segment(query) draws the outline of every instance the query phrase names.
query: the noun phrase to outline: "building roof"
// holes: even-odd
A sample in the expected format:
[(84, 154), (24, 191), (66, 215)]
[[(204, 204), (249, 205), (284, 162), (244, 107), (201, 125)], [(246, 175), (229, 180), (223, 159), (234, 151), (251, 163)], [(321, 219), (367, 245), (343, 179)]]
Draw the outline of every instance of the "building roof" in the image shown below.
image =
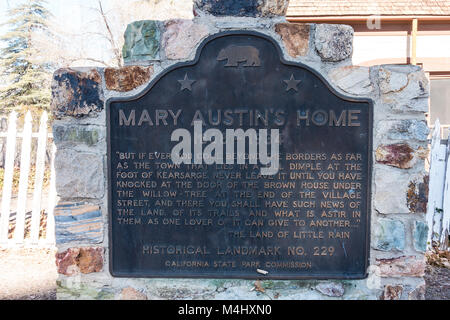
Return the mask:
[(290, 0), (288, 9), (286, 15), (288, 17), (334, 16), (368, 16), (372, 15), (391, 16), (398, 16), (402, 15), (411, 16), (450, 16), (450, 1), (444, 0)]

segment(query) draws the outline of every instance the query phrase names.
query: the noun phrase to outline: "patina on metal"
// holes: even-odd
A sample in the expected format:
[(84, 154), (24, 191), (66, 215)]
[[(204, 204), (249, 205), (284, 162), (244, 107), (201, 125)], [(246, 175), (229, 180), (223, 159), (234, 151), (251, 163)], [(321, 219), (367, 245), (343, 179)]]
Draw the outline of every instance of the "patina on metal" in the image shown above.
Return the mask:
[[(142, 93), (130, 98), (114, 98), (107, 101), (108, 145), (109, 222), (110, 272), (115, 277), (197, 277), (216, 278), (323, 279), (328, 278), (353, 279), (367, 277), (369, 244), (372, 129), (372, 100), (347, 97), (335, 91), (318, 72), (302, 64), (284, 61), (278, 44), (270, 37), (255, 32), (235, 31), (214, 35), (202, 42), (193, 61), (174, 65), (157, 76)], [(171, 149), (179, 142), (170, 140), (174, 130), (182, 128), (192, 132), (194, 119), (202, 121), (202, 130), (217, 129), (225, 135), (226, 129), (278, 129), (281, 136), (278, 174), (266, 176), (260, 174), (261, 164), (228, 164), (174, 165), (170, 159)]]

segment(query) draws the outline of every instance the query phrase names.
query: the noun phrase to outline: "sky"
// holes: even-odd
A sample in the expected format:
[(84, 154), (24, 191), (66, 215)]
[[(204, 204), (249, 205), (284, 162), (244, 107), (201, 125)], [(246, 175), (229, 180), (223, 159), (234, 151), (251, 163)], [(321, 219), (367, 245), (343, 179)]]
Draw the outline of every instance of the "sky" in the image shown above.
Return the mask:
[[(64, 34), (71, 40), (65, 44), (64, 48), (78, 53), (82, 56), (104, 61), (111, 61), (112, 55), (109, 44), (105, 38), (94, 34), (104, 27), (103, 22), (98, 22), (99, 15), (91, 7), (97, 7), (97, 1), (93, 0), (47, 0), (46, 7), (52, 14), (57, 30), (60, 34)], [(160, 0), (156, 1), (130, 0), (102, 0), (103, 9), (109, 18), (108, 12), (117, 13), (118, 4), (119, 2), (123, 9), (121, 17), (126, 20), (120, 20), (114, 34), (122, 37), (125, 30), (126, 24), (136, 20), (151, 19), (161, 20), (177, 18), (192, 19), (192, 0)], [(0, 35), (7, 30), (7, 26), (1, 26), (8, 19), (7, 14), (8, 9), (13, 8), (27, 0), (0, 0), (0, 30)], [(4, 42), (0, 41), (0, 47), (5, 45)]]
[[(91, 0), (47, 0), (46, 8), (51, 12), (56, 23), (64, 28), (64, 30), (74, 34), (81, 34), (85, 28), (86, 23), (93, 21), (96, 17), (96, 13), (88, 7), (96, 4)], [(0, 31), (0, 35), (7, 31), (7, 26), (1, 26), (8, 19), (7, 14), (8, 9), (15, 7), (26, 0), (0, 0)], [(90, 50), (89, 55), (96, 58), (103, 58), (109, 53), (103, 52), (101, 42), (96, 41), (88, 49)], [(109, 10), (109, 0), (103, 0), (102, 2), (105, 11)], [(0, 41), (0, 46), (5, 45)]]

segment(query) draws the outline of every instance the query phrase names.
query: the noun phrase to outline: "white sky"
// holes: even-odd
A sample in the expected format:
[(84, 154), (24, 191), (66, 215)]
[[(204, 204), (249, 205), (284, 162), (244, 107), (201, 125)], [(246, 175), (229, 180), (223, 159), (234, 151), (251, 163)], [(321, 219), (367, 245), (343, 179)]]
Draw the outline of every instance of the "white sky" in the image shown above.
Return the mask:
[[(98, 32), (99, 27), (103, 28), (103, 24), (97, 24), (93, 21), (98, 21), (98, 13), (90, 8), (97, 7), (97, 0), (47, 0), (46, 8), (51, 12), (58, 31), (65, 34), (69, 34), (69, 50), (77, 50), (84, 57), (94, 58), (99, 60), (108, 61), (111, 57), (110, 47), (104, 37), (92, 35), (92, 32)], [(162, 20), (172, 18), (177, 18), (192, 19), (192, 0), (160, 0), (153, 2), (146, 2), (139, 0), (121, 0), (121, 5), (125, 4), (127, 9), (132, 2), (135, 5), (141, 3), (142, 7), (129, 16), (125, 16), (127, 21), (123, 21), (125, 25), (120, 24), (119, 27), (124, 31), (115, 29), (115, 35), (123, 34), (127, 23), (135, 20), (150, 19)], [(8, 9), (14, 7), (27, 0), (0, 0), (0, 25), (8, 20), (7, 13)], [(108, 14), (115, 4), (117, 6), (118, 0), (101, 0), (104, 12)], [(7, 26), (0, 26), (0, 35), (7, 30)], [(0, 46), (5, 45), (0, 40)]]
[[(96, 13), (88, 7), (96, 6), (97, 2), (92, 0), (47, 0), (46, 8), (51, 12), (56, 23), (58, 25), (62, 27), (64, 31), (73, 34), (81, 34), (85, 31), (87, 23), (94, 21), (96, 17)], [(103, 40), (96, 39), (96, 41), (92, 41), (86, 48), (90, 57), (102, 59), (109, 55), (109, 52), (102, 49), (104, 44)], [(7, 10), (14, 7), (26, 0), (0, 0), (0, 25), (8, 20)], [(103, 9), (106, 13), (109, 9), (110, 0), (102, 0)], [(7, 26), (0, 26), (0, 35), (4, 33), (7, 29)], [(4, 45), (0, 40), (0, 46)], [(126, 2), (130, 0), (122, 0)]]

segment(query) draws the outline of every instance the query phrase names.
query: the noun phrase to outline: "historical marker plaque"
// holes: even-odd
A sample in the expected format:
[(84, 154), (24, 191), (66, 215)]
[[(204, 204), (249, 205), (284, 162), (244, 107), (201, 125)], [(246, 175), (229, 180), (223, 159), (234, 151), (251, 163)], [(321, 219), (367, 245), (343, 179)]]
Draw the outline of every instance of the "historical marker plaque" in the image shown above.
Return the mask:
[[(370, 212), (372, 105), (371, 100), (349, 98), (338, 94), (313, 70), (303, 65), (283, 61), (279, 47), (269, 37), (251, 32), (229, 32), (210, 37), (201, 44), (194, 61), (175, 65), (164, 72), (137, 97), (112, 99), (107, 102), (110, 247), (110, 266), (113, 276), (134, 277), (200, 277), (298, 279), (305, 278), (365, 278), (368, 260)], [(180, 156), (188, 150), (191, 157), (178, 164), (171, 160), (175, 148)], [(274, 156), (279, 151), (279, 159)]]

